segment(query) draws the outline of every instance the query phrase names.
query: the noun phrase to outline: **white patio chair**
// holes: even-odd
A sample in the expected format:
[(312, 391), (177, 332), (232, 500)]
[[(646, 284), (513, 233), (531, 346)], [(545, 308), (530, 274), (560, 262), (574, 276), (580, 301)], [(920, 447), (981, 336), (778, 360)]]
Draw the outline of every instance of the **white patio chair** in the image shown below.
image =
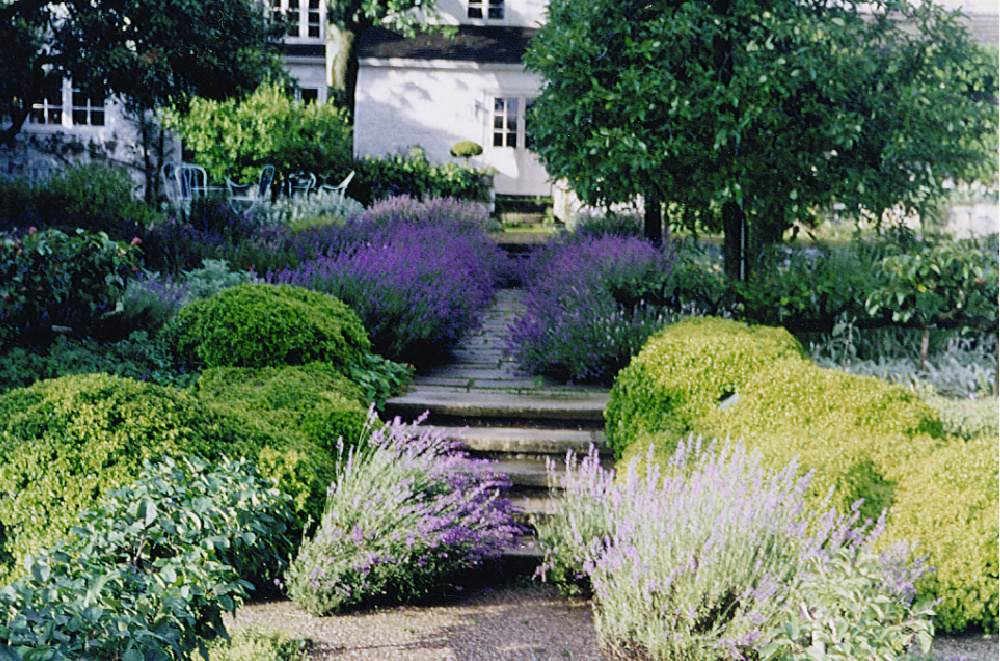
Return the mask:
[(299, 171), (289, 175), (286, 182), (286, 194), (290, 197), (298, 195), (306, 195), (316, 187), (317, 178), (315, 174), (305, 171)]
[(319, 191), (326, 193), (332, 193), (339, 197), (342, 202), (346, 194), (346, 190), (348, 185), (354, 176), (355, 172), (351, 171), (340, 183), (335, 186), (328, 184), (321, 185)]
[(240, 184), (227, 178), (226, 183), (229, 202), (235, 208), (241, 210), (251, 210), (258, 204), (264, 201), (268, 201), (270, 197), (270, 189), (275, 169), (273, 165), (268, 164), (263, 167), (259, 175), (256, 184)]
[(173, 206), (184, 215), (189, 215), (193, 200), (204, 197), (209, 189), (207, 171), (203, 168), (193, 164), (182, 162), (170, 162), (162, 166), (161, 170), (167, 196)]

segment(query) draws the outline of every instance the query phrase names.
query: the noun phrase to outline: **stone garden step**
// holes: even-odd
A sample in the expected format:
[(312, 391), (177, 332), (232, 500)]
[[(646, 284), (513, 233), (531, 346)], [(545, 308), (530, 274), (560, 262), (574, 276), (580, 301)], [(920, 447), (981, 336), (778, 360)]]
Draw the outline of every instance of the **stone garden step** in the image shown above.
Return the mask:
[(608, 401), (608, 393), (596, 391), (571, 391), (522, 394), (498, 391), (492, 392), (470, 389), (462, 391), (419, 389), (391, 399), (386, 403), (386, 414), (412, 420), (428, 411), (432, 423), (438, 417), (468, 419), (505, 419), (511, 421), (530, 421), (603, 427), (603, 413)]

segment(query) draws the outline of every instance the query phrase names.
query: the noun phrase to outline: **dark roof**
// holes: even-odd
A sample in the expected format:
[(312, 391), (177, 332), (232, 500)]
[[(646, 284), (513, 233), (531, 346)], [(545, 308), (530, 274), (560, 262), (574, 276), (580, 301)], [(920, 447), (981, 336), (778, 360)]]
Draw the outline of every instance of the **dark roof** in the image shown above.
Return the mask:
[(457, 27), (457, 34), (450, 38), (439, 32), (420, 34), (413, 38), (408, 38), (380, 26), (368, 29), (361, 37), (360, 58), (425, 60), (439, 60), (507, 64), (522, 64), (523, 55), (530, 41), (537, 32), (537, 28), (463, 25)]

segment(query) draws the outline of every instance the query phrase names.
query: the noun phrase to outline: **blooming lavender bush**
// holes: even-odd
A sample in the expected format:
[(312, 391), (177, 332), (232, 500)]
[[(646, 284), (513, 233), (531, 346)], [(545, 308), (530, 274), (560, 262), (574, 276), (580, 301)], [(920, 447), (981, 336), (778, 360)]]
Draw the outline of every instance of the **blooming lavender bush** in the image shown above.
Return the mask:
[(341, 468), (328, 493), (326, 509), (316, 535), (304, 543), (286, 575), (289, 597), (315, 615), (339, 612), (384, 597), (405, 601), (425, 594), (449, 575), (498, 556), (517, 531), (508, 501), (498, 495), (507, 485), (506, 479), (491, 472), (487, 461), (469, 459), (438, 432), (415, 423), (407, 426), (398, 419), (373, 432), (366, 447), (341, 453)]
[(321, 255), (295, 269), (268, 274), (269, 279), (329, 293), (346, 303), (362, 318), (375, 351), (394, 360), (417, 363), (434, 359), (452, 347), (464, 332), (479, 325), (482, 312), (495, 293), (500, 261), (498, 248), (484, 236), (486, 214), (484, 205), (446, 200), (415, 201), (409, 198), (395, 198), (377, 205), (357, 219), (316, 235)]
[(678, 314), (660, 307), (659, 293), (671, 273), (672, 255), (641, 239), (608, 235), (589, 241), (575, 240), (557, 245), (544, 257), (544, 267), (529, 285), (525, 298), (526, 311), (512, 326), (508, 347), (527, 371), (572, 381), (609, 383), (654, 332), (678, 318)]
[[(846, 516), (806, 508), (810, 474), (802, 476), (794, 461), (777, 473), (764, 469), (759, 453), (749, 453), (741, 444), (703, 447), (699, 439), (683, 440), (662, 470), (649, 456), (644, 465), (631, 461), (627, 473), (616, 477), (601, 467), (595, 450), (578, 463), (570, 457), (564, 483), (566, 498), (552, 520), (538, 524), (539, 541), (546, 554), (542, 575), (555, 571), (557, 578), (584, 576), (591, 580), (596, 602), (595, 623), (603, 642), (619, 658), (712, 660), (754, 658), (761, 649), (787, 635), (784, 626), (801, 605), (808, 616), (817, 600), (829, 596), (816, 588), (820, 576), (841, 567), (851, 581), (867, 576), (862, 602), (872, 610), (863, 620), (849, 618), (850, 634), (878, 651), (867, 658), (893, 658), (920, 632), (930, 631), (929, 610), (912, 607), (913, 581), (920, 573), (903, 554), (873, 565), (865, 559), (883, 523), (859, 525), (857, 512)], [(768, 649), (794, 651), (800, 640), (797, 627), (793, 638)], [(815, 649), (817, 659), (838, 657)], [(882, 634), (895, 626), (893, 635)], [(847, 558), (847, 569), (839, 566)]]

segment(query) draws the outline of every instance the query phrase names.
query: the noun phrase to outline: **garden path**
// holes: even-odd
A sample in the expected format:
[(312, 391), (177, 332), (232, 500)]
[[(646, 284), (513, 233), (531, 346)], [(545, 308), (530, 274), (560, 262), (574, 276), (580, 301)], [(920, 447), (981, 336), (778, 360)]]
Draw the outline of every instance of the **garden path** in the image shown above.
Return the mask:
[[(547, 461), (551, 459), (561, 466), (568, 450), (583, 454), (593, 445), (607, 455), (603, 429), (603, 412), (608, 400), (608, 390), (561, 384), (550, 379), (526, 375), (506, 350), (508, 328), (524, 309), (521, 289), (503, 289), (485, 313), (482, 328), (464, 337), (454, 350), (452, 362), (417, 372), (410, 391), (387, 402), (386, 413), (409, 421), (428, 411), (428, 424), (442, 428), (446, 434), (463, 442), (471, 454), (499, 460), (498, 471), (506, 473), (513, 483), (509, 494), (523, 523), (528, 523), (531, 516), (544, 516), (550, 509)], [(536, 554), (529, 534), (508, 551), (508, 555), (534, 561)]]

